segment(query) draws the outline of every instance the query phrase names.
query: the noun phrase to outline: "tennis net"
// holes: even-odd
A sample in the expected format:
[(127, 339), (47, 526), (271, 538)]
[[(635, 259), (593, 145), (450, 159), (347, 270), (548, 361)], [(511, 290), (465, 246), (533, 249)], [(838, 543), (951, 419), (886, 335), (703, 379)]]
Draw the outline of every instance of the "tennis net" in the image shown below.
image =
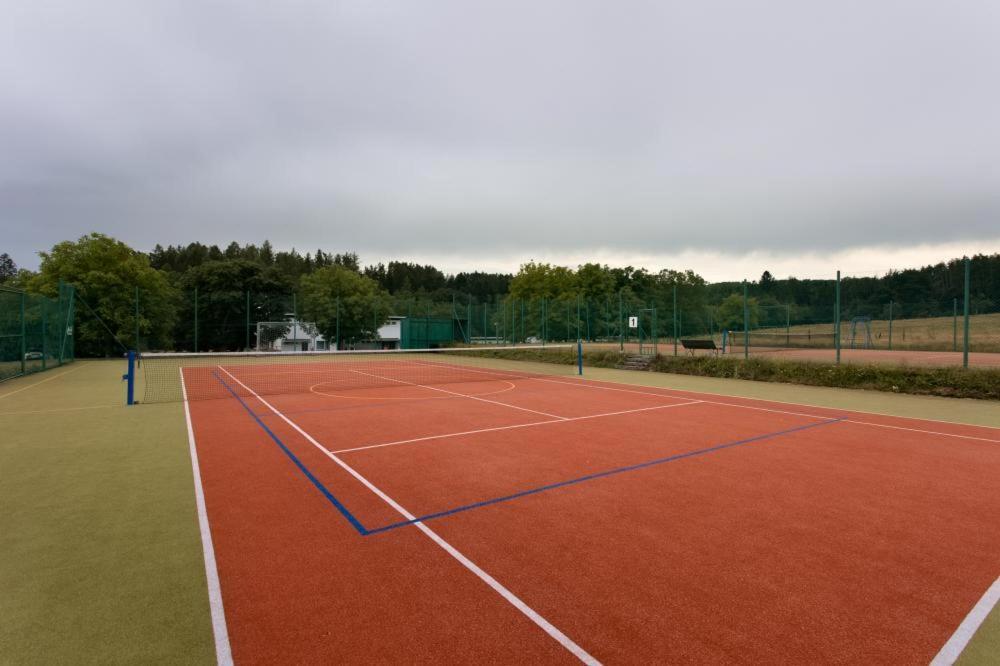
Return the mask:
[(149, 403), (226, 398), (313, 392), (323, 394), (371, 388), (408, 386), (431, 386), (458, 383), (485, 382), (550, 375), (568, 375), (577, 372), (577, 345), (548, 345), (539, 346), (448, 348), (416, 350), (378, 350), (311, 352), (180, 353), (151, 353), (142, 355), (134, 379), (143, 402)]
[[(751, 331), (748, 337), (749, 351), (754, 352), (770, 352), (801, 349), (834, 349), (836, 342), (834, 333), (766, 333)], [(733, 352), (742, 352), (747, 341), (742, 331), (732, 331), (728, 337), (729, 345)]]

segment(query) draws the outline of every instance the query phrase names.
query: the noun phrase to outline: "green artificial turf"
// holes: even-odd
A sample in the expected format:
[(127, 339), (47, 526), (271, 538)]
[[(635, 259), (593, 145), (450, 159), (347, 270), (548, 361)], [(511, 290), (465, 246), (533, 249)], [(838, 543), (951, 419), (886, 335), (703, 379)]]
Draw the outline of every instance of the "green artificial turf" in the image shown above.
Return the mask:
[(184, 418), (180, 404), (123, 408), (120, 384), (121, 362), (79, 362), (66, 368), (0, 384), (0, 568), (0, 661), (11, 663), (213, 663), (214, 648)]

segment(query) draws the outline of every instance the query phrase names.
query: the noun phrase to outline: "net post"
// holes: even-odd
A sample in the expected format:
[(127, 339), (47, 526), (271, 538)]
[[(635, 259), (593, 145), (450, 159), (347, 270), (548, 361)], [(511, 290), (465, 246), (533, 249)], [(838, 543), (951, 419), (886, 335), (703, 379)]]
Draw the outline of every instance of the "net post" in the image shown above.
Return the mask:
[(836, 276), (835, 291), (835, 315), (834, 320), (835, 332), (834, 339), (836, 351), (836, 364), (839, 365), (841, 361), (841, 319), (840, 296), (840, 290), (841, 274), (838, 269)]
[(577, 341), (577, 374), (581, 376), (583, 375), (583, 353), (582, 342), (579, 338)]
[(127, 382), (127, 405), (131, 406), (135, 404), (134, 398), (135, 376), (136, 350), (129, 350), (127, 356), (128, 362), (127, 373), (125, 378)]
[(964, 323), (963, 356), (963, 367), (968, 369), (969, 365), (970, 329), (970, 293), (971, 271), (971, 260), (967, 255), (964, 259), (964, 296), (963, 313)]
[(743, 280), (743, 303), (744, 325), (744, 360), (748, 360), (749, 356), (749, 317), (748, 294), (748, 284), (746, 280)]

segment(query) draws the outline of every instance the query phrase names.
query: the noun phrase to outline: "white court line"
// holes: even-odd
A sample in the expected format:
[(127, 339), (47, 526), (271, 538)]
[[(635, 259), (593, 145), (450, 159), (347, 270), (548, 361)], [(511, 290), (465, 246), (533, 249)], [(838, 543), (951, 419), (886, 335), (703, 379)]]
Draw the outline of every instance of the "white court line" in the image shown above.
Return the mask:
[(635, 413), (683, 406), (702, 403), (699, 399), (694, 401), (612, 412), (550, 420), (479, 429), (467, 431), (428, 436), (364, 446), (337, 450), (332, 453), (345, 453), (421, 442), (483, 433), (523, 428), (558, 423), (564, 423), (582, 420)]
[(217, 662), (221, 666), (231, 666), (233, 662), (228, 634), (218, 573), (200, 473), (200, 468), (192, 422), (182, 368), (179, 368), (184, 409), (185, 414), (194, 482), (198, 518), (202, 544), (205, 568)]
[(1000, 439), (994, 439), (942, 432), (911, 428), (907, 427), (899, 426), (846, 419), (845, 422), (876, 427), (893, 429), (916, 432), (926, 434), (974, 440), (1000, 444)]
[(931, 666), (949, 666), (957, 660), (983, 622), (1000, 600), (1000, 579), (999, 577), (984, 594), (931, 662)]
[[(947, 436), (957, 438), (998, 443), (1000, 440), (991, 439), (953, 433), (947, 433), (918, 428), (912, 428), (848, 419), (844, 419), (845, 422), (876, 427), (892, 428), (927, 434)], [(534, 380), (571, 386), (576, 386), (599, 390), (605, 390), (663, 397), (679, 397), (679, 396), (611, 387), (592, 385), (585, 380), (578, 382), (568, 382), (539, 377)], [(829, 416), (732, 403), (707, 399), (702, 399), (703, 403), (799, 416), (818, 419), (827, 419)], [(820, 408), (845, 413), (867, 414), (907, 420), (924, 421), (953, 425), (997, 430), (993, 427), (910, 417), (903, 417), (849, 409), (844, 409), (829, 407)], [(699, 395), (716, 395), (702, 392), (664, 388), (663, 390), (677, 393)], [(747, 398), (728, 395), (724, 397), (731, 397), (761, 402), (774, 402), (778, 404), (798, 404), (757, 398)]]
[(0, 400), (35, 387), (39, 385), (62, 377), (88, 364), (74, 361), (75, 366), (66, 371), (51, 376), (29, 385), (0, 395)]
[[(415, 521), (413, 525), (420, 530), (440, 547), (554, 639), (583, 663), (597, 666), (601, 663), (486, 572), (423, 523)], [(416, 517), (337, 456), (326, 448), (299, 426), (221, 366), (217, 367), (229, 376), (304, 438), (386, 503), (409, 521), (414, 521)]]
[(479, 397), (446, 390), (444, 389), (402, 380), (357, 370), (350, 370), (352, 372), (411, 386), (420, 387), (454, 396), (461, 397), (511, 408), (557, 419), (564, 420), (568, 418), (561, 416), (497, 401)]
[[(545, 377), (525, 377), (525, 378), (543, 382), (601, 390), (660, 397), (681, 397), (664, 393), (595, 385), (591, 381), (601, 381), (607, 383), (617, 383), (604, 380), (590, 380), (562, 381)], [(845, 422), (869, 426), (896, 429), (928, 434), (995, 443), (1000, 443), (1000, 440), (966, 435), (884, 424), (848, 419), (844, 419)], [(702, 398), (701, 402), (712, 404), (819, 419), (825, 419), (829, 416), (726, 402)], [(865, 414), (910, 420), (989, 429), (995, 431), (997, 427), (967, 424), (914, 417), (903, 417), (851, 409), (845, 409), (829, 407), (819, 407), (823, 409), (858, 414)], [(722, 394), (717, 394), (662, 387), (663, 391), (701, 396), (712, 396), (716, 395), (759, 402), (803, 406), (798, 403)], [(494, 374), (487, 371), (480, 371), (470, 368), (469, 371), (485, 374)]]

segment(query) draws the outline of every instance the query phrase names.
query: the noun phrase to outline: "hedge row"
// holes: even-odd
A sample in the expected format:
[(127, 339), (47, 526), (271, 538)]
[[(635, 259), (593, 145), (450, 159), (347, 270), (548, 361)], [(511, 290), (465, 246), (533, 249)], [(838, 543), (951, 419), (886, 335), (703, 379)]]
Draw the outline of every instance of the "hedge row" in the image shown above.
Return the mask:
[[(807, 361), (789, 361), (758, 357), (747, 360), (723, 356), (668, 356), (660, 355), (651, 360), (650, 371), (688, 375), (842, 388), (864, 389), (898, 393), (993, 400), (1000, 400), (1000, 369), (862, 364), (846, 364), (837, 365)], [(564, 364), (575, 364), (575, 355), (572, 351), (507, 350), (494, 352), (495, 357)], [(616, 367), (622, 362), (622, 355), (616, 351), (588, 351), (583, 354), (586, 367)]]

